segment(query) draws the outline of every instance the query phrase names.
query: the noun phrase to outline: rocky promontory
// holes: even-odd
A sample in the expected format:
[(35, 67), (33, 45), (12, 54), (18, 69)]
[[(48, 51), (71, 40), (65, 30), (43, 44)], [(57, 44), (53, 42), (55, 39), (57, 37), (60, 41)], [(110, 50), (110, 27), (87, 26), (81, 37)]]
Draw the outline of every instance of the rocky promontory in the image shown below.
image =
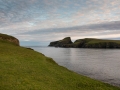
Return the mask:
[(70, 37), (67, 37), (61, 40), (55, 41), (50, 43), (49, 46), (60, 47), (68, 47), (68, 46), (73, 44), (73, 42), (72, 42)]
[(51, 42), (49, 46), (59, 47), (72, 48), (120, 48), (120, 40), (108, 40), (100, 39), (90, 38), (80, 39), (76, 40), (73, 44), (70, 37), (66, 37), (68, 38), (64, 38), (63, 40), (56, 41), (54, 42)]
[(19, 40), (18, 39), (14, 37), (9, 35), (3, 34), (0, 33), (0, 40), (11, 42), (14, 44), (19, 46)]

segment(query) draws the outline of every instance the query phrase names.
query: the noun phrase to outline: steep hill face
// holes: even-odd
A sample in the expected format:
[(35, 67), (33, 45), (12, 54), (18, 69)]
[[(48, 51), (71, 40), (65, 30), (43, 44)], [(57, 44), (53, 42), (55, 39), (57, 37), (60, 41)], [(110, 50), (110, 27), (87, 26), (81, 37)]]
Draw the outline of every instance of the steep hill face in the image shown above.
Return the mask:
[(1, 34), (0, 32), (0, 40), (8, 41), (13, 43), (14, 44), (19, 46), (19, 40), (16, 38), (15, 37), (4, 34)]
[(50, 43), (49, 46), (61, 47), (65, 47), (67, 44), (67, 46), (72, 44), (71, 38), (69, 37), (67, 37), (61, 40), (57, 41), (55, 41)]

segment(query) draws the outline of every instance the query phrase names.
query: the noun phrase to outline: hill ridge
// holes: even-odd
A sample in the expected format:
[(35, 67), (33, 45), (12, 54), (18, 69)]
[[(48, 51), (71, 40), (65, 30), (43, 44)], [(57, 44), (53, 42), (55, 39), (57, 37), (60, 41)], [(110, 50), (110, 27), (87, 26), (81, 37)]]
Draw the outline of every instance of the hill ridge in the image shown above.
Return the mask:
[[(86, 38), (82, 39), (77, 39), (75, 42), (66, 44), (66, 43), (59, 44), (58, 42), (60, 41), (61, 40), (53, 42), (50, 42), (49, 46), (58, 47), (73, 48), (120, 48), (120, 40), (110, 40), (104, 39), (90, 38)], [(52, 46), (51, 44), (52, 43)], [(57, 43), (57, 46), (56, 44)]]

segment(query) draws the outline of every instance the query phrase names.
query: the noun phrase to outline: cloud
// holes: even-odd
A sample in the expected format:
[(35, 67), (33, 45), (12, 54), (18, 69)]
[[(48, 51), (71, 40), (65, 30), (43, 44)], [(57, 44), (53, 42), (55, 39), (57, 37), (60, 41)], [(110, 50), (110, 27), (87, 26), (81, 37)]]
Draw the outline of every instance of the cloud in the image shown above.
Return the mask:
[(120, 9), (119, 11), (120, 5), (120, 1), (118, 0), (0, 0), (0, 32), (3, 33), (9, 34), (15, 36), (22, 41), (39, 41), (44, 42), (42, 41), (48, 42), (52, 40), (55, 40), (63, 38), (67, 36), (71, 36), (73, 40), (77, 39), (78, 38), (90, 37), (107, 38), (115, 38), (119, 37), (118, 35), (120, 28)]
[[(56, 23), (58, 20), (58, 19), (62, 19), (67, 24), (68, 23), (72, 25), (73, 22), (73, 27), (76, 24), (78, 25), (85, 24), (89, 24), (95, 22), (103, 22), (107, 20), (111, 21), (113, 20), (115, 21), (119, 19), (120, 17), (119, 15), (114, 15), (112, 14), (119, 13), (118, 7), (120, 7), (120, 1), (116, 0), (112, 1), (114, 0), (83, 0), (62, 0), (16, 0), (0, 0), (0, 13), (2, 20), (0, 21), (6, 25), (6, 24), (26, 21), (30, 22), (31, 21), (41, 22), (46, 20), (50, 20), (51, 21), (56, 19)], [(55, 23), (54, 21), (53, 23)], [(74, 25), (74, 21), (75, 23)]]
[(44, 33), (57, 32), (59, 33), (62, 32), (65, 33), (63, 32), (76, 31), (74, 30), (78, 31), (81, 30), (79, 31), (84, 31), (93, 30), (91, 31), (95, 30), (93, 31), (102, 30), (106, 30), (104, 31), (111, 30), (120, 30), (120, 21), (113, 21), (111, 22), (106, 22), (97, 24), (93, 24), (78, 26), (71, 27), (61, 28), (55, 28), (41, 29), (33, 31), (27, 32), (26, 35), (27, 33), (32, 34)]
[(119, 37), (120, 33), (119, 35), (120, 31), (120, 21), (116, 21), (112, 22), (108, 22), (97, 24), (93, 24), (81, 26), (70, 27), (64, 28), (54, 28), (42, 29), (25, 32), (24, 32), (20, 34), (13, 34), (17, 37), (21, 38), (21, 40), (24, 40), (25, 38), (30, 41), (48, 42), (61, 39), (68, 36), (72, 37), (72, 39), (73, 41), (77, 39), (84, 38), (100, 38), (104, 39), (119, 38), (120, 36)]

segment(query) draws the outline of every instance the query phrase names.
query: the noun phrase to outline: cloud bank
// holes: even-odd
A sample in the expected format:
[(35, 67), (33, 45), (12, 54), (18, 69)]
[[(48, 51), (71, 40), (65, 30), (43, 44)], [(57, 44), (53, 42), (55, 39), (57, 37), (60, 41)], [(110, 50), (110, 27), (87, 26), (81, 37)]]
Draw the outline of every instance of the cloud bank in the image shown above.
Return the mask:
[(61, 39), (67, 36), (73, 37), (72, 38), (73, 42), (75, 39), (84, 38), (93, 38), (114, 39), (119, 39), (120, 37), (119, 32), (120, 34), (120, 1), (118, 0), (0, 0), (0, 33), (4, 33), (12, 35), (16, 37), (20, 40), (21, 44), (22, 45), (26, 44), (27, 46), (27, 43), (33, 45), (46, 45), (51, 41)]

